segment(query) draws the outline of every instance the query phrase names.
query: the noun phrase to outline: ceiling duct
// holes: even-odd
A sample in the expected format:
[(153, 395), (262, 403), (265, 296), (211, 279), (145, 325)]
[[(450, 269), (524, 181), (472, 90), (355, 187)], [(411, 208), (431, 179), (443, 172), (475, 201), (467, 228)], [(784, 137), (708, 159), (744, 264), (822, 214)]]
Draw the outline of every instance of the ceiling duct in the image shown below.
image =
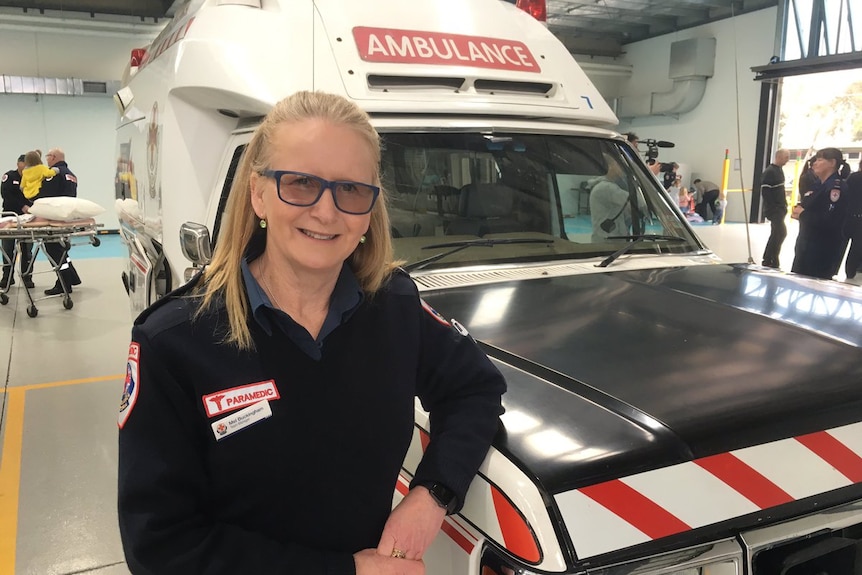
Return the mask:
[(120, 88), (120, 81), (97, 81), (72, 78), (53, 78), (18, 76), (10, 76), (2, 75), (0, 79), (0, 93), (13, 94), (25, 94), (71, 96), (101, 96), (112, 97)]
[(673, 80), (673, 88), (667, 92), (654, 92), (650, 94), (638, 96), (625, 96), (618, 99), (616, 113), (619, 118), (631, 118), (655, 115), (676, 115), (692, 111), (699, 104), (704, 94), (707, 78), (713, 77), (716, 48), (716, 38), (693, 38), (687, 40), (677, 41), (671, 44), (669, 71), (669, 78)]

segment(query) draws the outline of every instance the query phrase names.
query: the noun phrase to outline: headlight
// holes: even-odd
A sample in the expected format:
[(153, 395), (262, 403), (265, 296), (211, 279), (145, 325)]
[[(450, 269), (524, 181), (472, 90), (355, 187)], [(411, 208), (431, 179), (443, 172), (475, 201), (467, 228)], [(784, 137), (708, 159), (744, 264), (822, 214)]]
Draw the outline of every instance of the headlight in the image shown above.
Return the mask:
[[(726, 540), (674, 552), (651, 556), (646, 558), (604, 567), (593, 568), (588, 571), (590, 575), (742, 575), (742, 551), (734, 540)], [(536, 575), (529, 568), (518, 565), (516, 561), (505, 557), (495, 548), (486, 545), (482, 555), (480, 575)], [(572, 573), (584, 573), (585, 569), (577, 569)]]

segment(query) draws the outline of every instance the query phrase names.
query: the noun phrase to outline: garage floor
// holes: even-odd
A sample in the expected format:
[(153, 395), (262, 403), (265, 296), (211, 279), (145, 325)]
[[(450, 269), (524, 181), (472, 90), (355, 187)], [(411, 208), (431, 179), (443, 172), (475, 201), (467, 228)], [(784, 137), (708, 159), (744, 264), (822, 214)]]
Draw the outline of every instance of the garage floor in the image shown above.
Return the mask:
[[(119, 236), (103, 236), (100, 248), (87, 245), (73, 248), (72, 255), (84, 283), (72, 293), (74, 308), (65, 310), (59, 297), (37, 301), (38, 316), (32, 319), (25, 314), (28, 302), (20, 285), (12, 286), (9, 304), (0, 307), (0, 469), (0, 575), (126, 574), (116, 521), (117, 412), (123, 385), (131, 319), (120, 279), (123, 263)], [(737, 223), (718, 226), (698, 226), (696, 231), (725, 261), (746, 261), (745, 226)], [(768, 225), (751, 226), (754, 260), (759, 263), (769, 230)], [(791, 222), (781, 261), (786, 270), (792, 261), (797, 222)], [(48, 272), (34, 276), (38, 296), (55, 281)], [(48, 269), (43, 261), (36, 271)]]

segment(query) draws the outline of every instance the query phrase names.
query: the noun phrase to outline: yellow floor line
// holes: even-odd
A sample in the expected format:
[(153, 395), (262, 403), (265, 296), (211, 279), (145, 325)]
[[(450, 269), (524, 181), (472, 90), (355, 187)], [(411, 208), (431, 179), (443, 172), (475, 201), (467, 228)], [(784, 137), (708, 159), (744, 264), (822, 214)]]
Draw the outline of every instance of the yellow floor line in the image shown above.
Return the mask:
[(5, 429), (2, 454), (0, 454), (0, 575), (12, 575), (15, 571), (15, 561), (17, 534), (18, 510), (24, 419), (25, 390), (18, 388), (13, 388), (8, 391), (7, 400), (7, 410), (4, 420)]
[(115, 374), (117, 375), (104, 376), (67, 380), (37, 384), (32, 384), (20, 386), (9, 387), (6, 389), (0, 389), (0, 393), (11, 392), (17, 390), (25, 391), (65, 386), (76, 385), (103, 381), (118, 380), (124, 380), (125, 374)]

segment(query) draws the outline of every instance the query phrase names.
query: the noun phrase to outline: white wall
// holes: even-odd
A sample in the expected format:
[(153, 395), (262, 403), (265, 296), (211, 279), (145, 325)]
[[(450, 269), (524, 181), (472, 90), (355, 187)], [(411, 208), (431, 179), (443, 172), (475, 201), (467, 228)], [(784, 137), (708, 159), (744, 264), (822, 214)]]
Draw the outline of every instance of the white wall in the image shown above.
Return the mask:
[[(57, 96), (10, 94), (0, 93), (0, 116), (2, 120), (0, 138), (0, 172), (15, 168), (18, 155), (34, 149), (41, 149), (44, 153), (53, 146), (63, 149), (70, 168), (78, 178), (78, 195), (102, 205), (107, 211), (96, 219), (107, 229), (117, 229), (117, 221), (114, 211), (114, 174), (116, 165), (115, 130), (118, 113), (111, 96)], [(120, 80), (132, 49), (147, 45), (156, 33), (74, 31), (44, 26), (0, 24), (0, 75), (69, 78), (99, 81)], [(75, 22), (67, 22), (68, 26), (75, 27)]]
[[(624, 46), (626, 53), (618, 63), (632, 65), (631, 78), (619, 83), (619, 92), (603, 94), (609, 101), (618, 96), (639, 96), (670, 91), (674, 82), (668, 78), (671, 44), (676, 41), (699, 37), (716, 37), (715, 75), (707, 81), (703, 98), (696, 108), (677, 117), (653, 116), (626, 120), (619, 125), (620, 132), (635, 131), (640, 137), (675, 142), (676, 148), (660, 150), (659, 161), (673, 161), (690, 166), (691, 174), (683, 174), (683, 183), (687, 185), (696, 177), (721, 183), (725, 149), (729, 150), (731, 166), (728, 188), (750, 190), (752, 183), (761, 84), (754, 81), (750, 67), (767, 64), (773, 53), (778, 8), (770, 8)], [(741, 193), (730, 191), (726, 221), (744, 221)], [(735, 157), (740, 159), (741, 171), (733, 171)]]

